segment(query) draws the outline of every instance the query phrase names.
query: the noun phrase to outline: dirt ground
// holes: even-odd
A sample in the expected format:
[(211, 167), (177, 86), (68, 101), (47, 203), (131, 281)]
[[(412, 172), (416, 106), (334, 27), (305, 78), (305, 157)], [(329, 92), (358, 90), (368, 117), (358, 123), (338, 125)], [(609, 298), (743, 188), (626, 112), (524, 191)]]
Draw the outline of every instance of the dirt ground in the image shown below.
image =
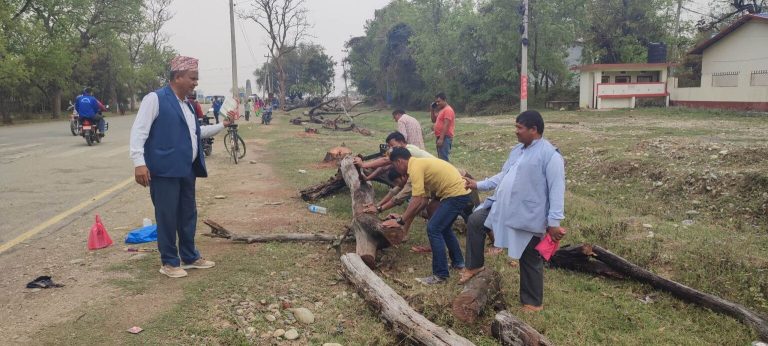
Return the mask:
[[(160, 265), (158, 253), (129, 253), (123, 241), (129, 230), (140, 227), (143, 217), (154, 218), (148, 190), (136, 184), (114, 194), (110, 200), (81, 213), (80, 217), (64, 225), (33, 238), (2, 255), (3, 267), (0, 277), (0, 322), (0, 344), (22, 344), (35, 343), (32, 337), (48, 327), (70, 321), (88, 321), (90, 311), (104, 310), (113, 312), (107, 325), (121, 333), (129, 327), (149, 321), (168, 309), (182, 297), (181, 284), (201, 277), (205, 272), (201, 270), (191, 270), (187, 278), (175, 280), (166, 278), (156, 272)], [(228, 241), (200, 236), (209, 229), (201, 220), (211, 218), (233, 230), (245, 231), (257, 224), (259, 230), (248, 230), (255, 233), (288, 230), (299, 224), (310, 224), (314, 215), (307, 213), (296, 192), (281, 187), (280, 180), (263, 161), (265, 143), (256, 140), (247, 142), (248, 153), (239, 165), (233, 165), (227, 158), (219, 140), (213, 155), (207, 159), (210, 178), (197, 180), (198, 222), (197, 245), (204, 257), (214, 259), (233, 245)], [(152, 276), (152, 285), (141, 294), (134, 295), (115, 284), (131, 275), (119, 269), (148, 256), (158, 259), (156, 264), (140, 275)], [(110, 248), (88, 251), (85, 243), (96, 213), (100, 215), (114, 243)], [(65, 287), (40, 290), (26, 289), (25, 284), (41, 275), (48, 275)], [(151, 249), (156, 248), (156, 242), (130, 246)], [(227, 197), (223, 199), (213, 198), (220, 195)]]

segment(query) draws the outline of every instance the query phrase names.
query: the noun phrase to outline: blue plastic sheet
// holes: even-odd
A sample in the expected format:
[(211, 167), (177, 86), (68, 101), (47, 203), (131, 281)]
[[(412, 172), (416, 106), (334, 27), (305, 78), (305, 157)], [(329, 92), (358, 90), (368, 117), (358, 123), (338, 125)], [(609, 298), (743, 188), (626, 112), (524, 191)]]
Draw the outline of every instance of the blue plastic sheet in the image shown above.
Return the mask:
[(133, 230), (126, 235), (125, 243), (134, 244), (150, 242), (157, 241), (157, 225), (152, 225), (144, 227)]

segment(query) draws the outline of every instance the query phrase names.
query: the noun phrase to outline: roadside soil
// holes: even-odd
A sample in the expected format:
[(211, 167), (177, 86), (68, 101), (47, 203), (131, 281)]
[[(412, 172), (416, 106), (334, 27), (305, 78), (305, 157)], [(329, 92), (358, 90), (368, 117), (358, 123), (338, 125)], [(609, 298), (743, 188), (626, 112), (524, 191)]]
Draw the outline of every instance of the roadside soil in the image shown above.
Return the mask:
[[(105, 325), (116, 333), (122, 333), (128, 328), (150, 321), (169, 309), (183, 297), (182, 284), (200, 279), (206, 272), (192, 269), (186, 279), (169, 279), (157, 273), (160, 265), (158, 252), (142, 253), (128, 252), (123, 240), (129, 231), (140, 226), (144, 217), (155, 218), (148, 190), (138, 185), (132, 185), (117, 193), (108, 201), (80, 213), (77, 217), (44, 232), (0, 256), (3, 263), (0, 278), (0, 326), (0, 344), (19, 344), (40, 343), (34, 336), (50, 327), (67, 323), (87, 323), (92, 314), (111, 316)], [(307, 212), (296, 191), (284, 188), (268, 163), (267, 143), (261, 140), (247, 141), (248, 155), (237, 165), (230, 163), (222, 144), (223, 133), (217, 137), (213, 155), (207, 159), (209, 178), (197, 180), (198, 226), (196, 242), (203, 256), (214, 261), (232, 246), (244, 246), (221, 239), (212, 239), (201, 235), (209, 230), (201, 221), (209, 217), (231, 230), (244, 233), (268, 233), (297, 231), (310, 228), (318, 216)], [(105, 249), (88, 251), (86, 242), (95, 214), (99, 213), (115, 245)], [(26, 283), (42, 275), (48, 275), (65, 287), (40, 290), (26, 289)], [(133, 275), (149, 277), (149, 284), (136, 295), (120, 285), (121, 280), (130, 280)], [(323, 223), (324, 230), (312, 230), (335, 234), (342, 227), (327, 219)], [(135, 248), (156, 249), (156, 243), (130, 245)], [(139, 265), (148, 257), (158, 260), (151, 265)]]

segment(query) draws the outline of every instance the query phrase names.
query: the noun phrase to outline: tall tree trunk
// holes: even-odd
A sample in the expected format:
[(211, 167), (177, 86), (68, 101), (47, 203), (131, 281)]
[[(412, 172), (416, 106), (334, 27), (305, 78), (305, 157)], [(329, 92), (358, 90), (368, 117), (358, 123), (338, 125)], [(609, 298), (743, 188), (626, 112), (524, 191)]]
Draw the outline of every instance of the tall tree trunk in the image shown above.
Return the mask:
[(62, 92), (61, 88), (56, 87), (53, 91), (52, 108), (52, 115), (54, 119), (58, 119), (61, 115), (61, 106)]
[(2, 97), (0, 100), (0, 113), (2, 116), (2, 123), (5, 124), (12, 124), (12, 119), (11, 114), (9, 110), (10, 108), (9, 103), (9, 99), (6, 95), (6, 97)]
[(285, 104), (284, 99), (285, 101), (287, 91), (286, 88), (287, 81), (286, 80), (286, 75), (282, 61), (282, 57), (279, 56), (276, 60), (277, 65), (278, 69), (279, 91), (279, 100), (278, 100), (281, 110), (285, 110)]
[(129, 87), (130, 97), (130, 101), (129, 108), (131, 112), (135, 111), (136, 103), (136, 95), (135, 91), (133, 87), (131, 87), (130, 89)]

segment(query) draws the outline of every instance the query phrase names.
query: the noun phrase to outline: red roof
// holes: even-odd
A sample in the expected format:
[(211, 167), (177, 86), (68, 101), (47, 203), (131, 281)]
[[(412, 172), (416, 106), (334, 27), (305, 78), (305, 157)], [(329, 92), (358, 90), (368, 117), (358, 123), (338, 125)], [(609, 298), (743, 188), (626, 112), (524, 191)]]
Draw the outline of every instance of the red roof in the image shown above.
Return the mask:
[(711, 46), (743, 25), (747, 22), (751, 20), (756, 20), (768, 23), (768, 13), (762, 13), (760, 14), (748, 14), (741, 17), (729, 26), (722, 30), (716, 35), (705, 41), (699, 44), (688, 53), (690, 54), (702, 54), (705, 49)]
[(673, 64), (667, 63), (627, 63), (625, 64), (594, 64), (577, 66), (573, 68), (573, 70), (588, 71), (604, 71), (609, 70), (628, 71), (660, 70), (665, 69)]

